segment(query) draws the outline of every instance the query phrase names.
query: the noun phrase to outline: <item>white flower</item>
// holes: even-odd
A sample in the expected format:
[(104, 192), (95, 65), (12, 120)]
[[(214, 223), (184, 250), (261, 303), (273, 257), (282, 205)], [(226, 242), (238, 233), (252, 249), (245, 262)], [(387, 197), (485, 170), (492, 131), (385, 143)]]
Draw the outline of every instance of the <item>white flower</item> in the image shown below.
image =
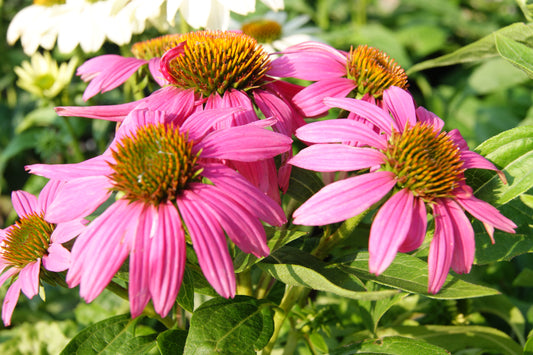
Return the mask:
[(233, 30), (240, 30), (256, 39), (263, 47), (267, 52), (272, 53), (284, 50), (293, 45), (308, 41), (321, 41), (311, 34), (320, 32), (317, 27), (308, 26), (304, 26), (310, 19), (305, 15), (298, 16), (287, 21), (287, 12), (281, 12), (269, 12), (261, 16), (252, 17), (246, 20), (241, 23), (231, 18), (230, 28)]
[(77, 65), (77, 58), (73, 58), (68, 63), (62, 63), (59, 67), (57, 62), (53, 59), (47, 51), (42, 55), (36, 52), (31, 58), (31, 62), (27, 61), (23, 61), (20, 67), (15, 67), (14, 70), (18, 77), (17, 85), (23, 89), (37, 96), (51, 99), (57, 96), (71, 81), (75, 69)]
[[(255, 0), (167, 0), (167, 19), (169, 23), (173, 24), (178, 10), (189, 25), (195, 28), (201, 28), (227, 30), (230, 22), (230, 12), (234, 12), (238, 14), (245, 15), (255, 11)], [(283, 0), (260, 0), (275, 11), (282, 10), (284, 6)]]
[[(7, 33), (8, 44), (13, 44), (20, 38), (24, 52), (28, 55), (34, 54), (39, 46), (50, 51), (54, 46), (56, 39), (59, 51), (63, 53), (70, 53), (79, 44), (83, 52), (94, 52), (100, 49), (106, 38), (119, 45), (130, 43), (132, 33), (139, 33), (144, 30), (146, 21), (150, 16), (159, 17), (161, 12), (159, 6), (151, 7), (153, 11), (147, 11), (144, 6), (142, 16), (134, 12), (140, 7), (127, 5), (141, 0), (104, 0), (100, 1), (84, 0), (68, 0), (64, 1), (48, 1), (53, 5), (31, 5), (23, 9), (15, 15), (9, 26)], [(141, 2), (150, 4), (152, 2), (144, 0)]]

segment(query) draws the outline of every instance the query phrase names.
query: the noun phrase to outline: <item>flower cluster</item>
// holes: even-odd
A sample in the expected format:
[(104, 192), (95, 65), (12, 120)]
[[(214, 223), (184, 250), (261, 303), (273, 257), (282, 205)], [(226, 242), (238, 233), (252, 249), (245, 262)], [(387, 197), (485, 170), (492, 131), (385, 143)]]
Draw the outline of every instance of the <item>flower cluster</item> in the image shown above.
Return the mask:
[[(37, 294), (40, 273), (66, 271), (66, 282), (69, 287), (79, 286), (81, 296), (90, 303), (106, 288), (126, 261), (129, 272), (128, 292), (132, 317), (140, 315), (151, 300), (156, 312), (164, 318), (174, 306), (187, 265), (196, 262), (209, 284), (226, 299), (236, 295), (236, 281), (232, 255), (234, 246), (259, 258), (270, 255), (264, 224), (281, 227), (289, 221), (296, 225), (321, 226), (340, 222), (375, 208), (368, 242), (370, 272), (379, 275), (387, 269), (398, 252), (409, 252), (421, 247), (428, 230), (428, 215), (435, 221), (428, 259), (429, 274), (428, 293), (439, 292), (451, 267), (457, 273), (469, 273), (474, 260), (474, 232), (466, 212), (481, 221), (492, 239), (494, 228), (513, 234), (516, 225), (491, 205), (476, 198), (463, 173), (468, 169), (489, 169), (503, 175), (491, 162), (469, 149), (458, 130), (443, 131), (444, 121), (413, 102), (404, 70), (381, 50), (362, 45), (345, 52), (315, 41), (293, 45), (272, 57), (254, 38), (244, 32), (207, 30), (154, 38), (132, 46), (132, 57), (105, 55), (88, 60), (76, 72), (88, 83), (84, 100), (118, 87), (146, 65), (151, 79), (158, 87), (137, 101), (105, 106), (67, 106), (55, 108), (59, 116), (78, 116), (120, 122), (114, 139), (103, 154), (80, 163), (56, 165), (35, 164), (27, 167), (29, 172), (51, 179), (38, 199), (24, 192), (13, 193), (13, 204), (22, 220), (0, 233), (0, 284), (10, 278), (14, 280), (4, 301), (3, 318), (7, 325), (21, 290), (30, 298)], [(324, 173), (344, 172), (287, 216), (280, 206), (288, 185), (292, 166)], [(326, 114), (330, 108), (341, 108), (340, 118), (313, 122), (313, 118)], [(296, 137), (307, 146), (294, 154), (292, 136)], [(307, 87), (291, 84), (286, 78), (313, 81)], [(197, 260), (186, 260), (187, 250), (195, 252)], [(60, 245), (77, 236), (69, 250)]]

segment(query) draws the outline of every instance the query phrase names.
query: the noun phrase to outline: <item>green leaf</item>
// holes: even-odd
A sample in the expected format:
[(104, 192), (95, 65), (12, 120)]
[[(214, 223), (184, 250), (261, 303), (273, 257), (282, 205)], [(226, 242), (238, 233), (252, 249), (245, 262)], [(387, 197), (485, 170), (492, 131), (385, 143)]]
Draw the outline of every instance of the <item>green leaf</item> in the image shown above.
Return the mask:
[(525, 45), (507, 37), (496, 34), (495, 39), (496, 47), (499, 54), (505, 59), (523, 71), (531, 78), (533, 78), (533, 49)]
[(492, 162), (500, 169), (504, 172), (507, 178), (508, 184), (504, 185), (497, 175), (482, 171), (476, 172), (473, 176), (479, 186), (475, 192), (476, 196), (481, 199), (502, 206), (533, 187), (533, 126), (521, 126), (504, 132), (487, 140), (478, 146), (475, 150)]
[(176, 355), (183, 354), (186, 340), (187, 336), (187, 331), (179, 329), (170, 329), (163, 332), (158, 335), (156, 340), (158, 349), (162, 355)]
[[(476, 68), (468, 79), (469, 85), (479, 94), (483, 95), (504, 90), (508, 88), (515, 87), (520, 84), (530, 80), (526, 74), (507, 61), (501, 58), (495, 58), (486, 61)], [(473, 115), (472, 119), (479, 121), (481, 117), (481, 109), (489, 104), (485, 101), (481, 101), (481, 107), (476, 110), (480, 113)], [(506, 128), (513, 128), (517, 125), (513, 125)], [(501, 115), (497, 120), (502, 121)], [(496, 133), (499, 133), (503, 130), (501, 130)]]
[(86, 328), (76, 335), (64, 349), (61, 353), (62, 355), (79, 354), (122, 354), (126, 355), (137, 354), (144, 354), (155, 345), (156, 334), (140, 336), (135, 336), (135, 326), (140, 318), (132, 319), (129, 314), (125, 314), (107, 319), (92, 325)]
[(479, 297), (498, 294), (497, 290), (464, 281), (450, 274), (447, 278), (441, 290), (436, 294), (430, 294), (427, 292), (428, 284), (428, 264), (416, 257), (406, 254), (398, 253), (390, 266), (379, 276), (369, 273), (368, 268), (368, 258), (369, 256), (367, 252), (362, 252), (357, 254), (357, 258), (349, 263), (340, 265), (341, 268), (347, 272), (352, 274), (361, 279), (373, 281), (380, 284), (400, 289), (404, 291), (426, 295), (427, 297), (439, 299), (453, 299)]
[(511, 302), (507, 296), (503, 295), (497, 295), (493, 296), (487, 297), (472, 300), (472, 306), (473, 312), (478, 311), (478, 312), (494, 314), (507, 322), (513, 331), (520, 344), (524, 344), (525, 340), (524, 336), (525, 332), (525, 325), (526, 321), (525, 318), (519, 309)]
[(196, 309), (191, 319), (190, 328), (185, 347), (185, 354), (202, 354), (223, 353), (254, 354), (268, 343), (274, 329), (272, 304), (268, 301), (245, 296), (237, 296), (233, 299), (215, 298), (206, 302)]
[(532, 22), (533, 20), (533, 4), (528, 4), (528, 0), (516, 0), (516, 1), (524, 15), (529, 22)]
[(530, 337), (528, 338), (523, 350), (523, 355), (533, 355), (533, 337)]
[(391, 297), (397, 293), (397, 291), (382, 291), (368, 292), (360, 280), (336, 267), (330, 267), (325, 263), (309, 254), (295, 248), (288, 247), (284, 247), (262, 261), (259, 265), (262, 269), (277, 279), (288, 285), (295, 286), (301, 286), (321, 291), (330, 292), (348, 298), (362, 300), (373, 300)]
[(512, 285), (516, 287), (533, 287), (533, 269), (528, 268), (524, 268), (520, 273), (513, 281)]
[(443, 348), (453, 353), (467, 349), (484, 349), (491, 353), (506, 355), (516, 355), (522, 353), (522, 347), (514, 341), (505, 333), (495, 328), (480, 326), (456, 326), (434, 325), (427, 325), (425, 326), (402, 326), (378, 329), (377, 334), (379, 338), (390, 336), (400, 336), (418, 339)]
[(453, 52), (437, 58), (428, 60), (417, 64), (408, 69), (406, 74), (410, 75), (415, 72), (431, 68), (469, 62), (477, 61), (488, 58), (498, 56), (498, 52), (496, 46), (496, 36), (502, 36), (512, 40), (523, 42), (530, 45), (533, 43), (533, 24), (514, 23), (480, 39)]
[(358, 344), (353, 344), (331, 352), (330, 355), (348, 355), (357, 353), (378, 354), (405, 355), (410, 355), (414, 354), (419, 355), (447, 355), (450, 353), (445, 349), (422, 340), (399, 336), (389, 336), (376, 340), (366, 340)]
[(15, 131), (17, 133), (21, 133), (26, 130), (32, 127), (45, 127), (49, 126), (58, 120), (58, 116), (52, 106), (38, 108), (28, 113), (18, 125), (16, 126)]
[(304, 202), (321, 189), (324, 185), (323, 181), (318, 177), (317, 173), (312, 171), (303, 169), (293, 166), (291, 170), (289, 185), (287, 192), (289, 196), (300, 202)]
[(190, 270), (186, 267), (184, 272), (182, 284), (181, 284), (179, 293), (177, 297), (177, 301), (180, 306), (187, 311), (193, 313), (194, 309), (194, 280)]

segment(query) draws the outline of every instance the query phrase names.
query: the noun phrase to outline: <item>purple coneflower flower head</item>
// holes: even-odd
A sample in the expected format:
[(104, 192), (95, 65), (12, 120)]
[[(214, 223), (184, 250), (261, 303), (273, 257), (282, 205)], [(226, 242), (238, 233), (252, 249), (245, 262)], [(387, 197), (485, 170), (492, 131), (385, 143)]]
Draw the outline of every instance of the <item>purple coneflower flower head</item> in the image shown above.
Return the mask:
[(59, 221), (92, 212), (116, 192), (116, 201), (94, 220), (78, 238), (72, 249), (73, 264), (67, 275), (68, 286), (80, 285), (80, 294), (88, 302), (92, 301), (108, 284), (129, 254), (129, 294), (132, 317), (138, 316), (151, 298), (157, 313), (165, 317), (174, 304), (181, 283), (185, 265), (186, 230), (206, 279), (222, 297), (233, 297), (235, 293), (235, 275), (224, 232), (242, 251), (263, 257), (270, 254), (261, 220), (271, 225), (281, 225), (287, 220), (281, 207), (232, 169), (220, 162), (225, 159), (247, 162), (270, 158), (291, 148), (291, 138), (264, 128), (274, 120), (262, 120), (251, 124), (212, 131), (211, 127), (234, 113), (234, 109), (198, 111), (177, 127), (172, 117), (160, 111), (136, 110), (120, 127), (110, 149), (100, 156), (78, 164), (66, 165), (31, 165), (28, 170), (39, 175), (59, 177), (67, 183), (53, 204), (59, 209), (47, 215), (50, 220)]
[[(383, 108), (361, 100), (346, 98), (328, 98), (324, 100), (326, 105), (347, 110), (367, 119), (380, 129), (381, 135), (363, 123), (348, 118), (311, 123), (296, 130), (296, 137), (308, 142), (317, 143), (303, 150), (291, 159), (288, 163), (307, 169), (324, 172), (370, 169), (367, 172), (329, 184), (313, 196), (294, 212), (294, 224), (323, 225), (342, 221), (359, 214), (385, 199), (374, 218), (369, 236), (369, 271), (380, 275), (392, 262), (397, 252), (408, 252), (420, 247), (427, 231), (427, 211), (432, 212), (435, 222), (435, 230), (429, 253), (429, 293), (436, 293), (442, 287), (450, 267), (458, 273), (468, 273), (473, 263), (475, 250), (474, 232), (465, 211), (483, 222), (492, 240), (494, 227), (513, 234), (516, 225), (491, 205), (474, 197), (472, 190), (465, 182), (464, 170), (474, 168), (487, 169), (497, 171), (503, 176), (493, 164), (478, 154), (469, 150), (467, 144), (456, 129), (449, 132), (442, 131), (443, 123), (440, 118), (421, 107), (416, 108), (410, 94), (394, 86), (384, 91)], [(364, 146), (355, 147), (344, 143), (355, 141)]]
[(21, 291), (30, 299), (38, 294), (41, 278), (46, 279), (46, 271), (57, 272), (65, 271), (70, 266), (70, 252), (61, 245), (78, 235), (84, 228), (85, 222), (82, 217), (56, 224), (48, 222), (44, 217), (46, 213), (52, 211), (51, 205), (63, 183), (56, 181), (50, 181), (42, 190), (38, 198), (26, 191), (15, 191), (11, 194), (14, 208), (20, 218), (16, 223), (0, 231), (0, 286), (4, 284), (8, 279), (12, 280), (3, 302), (2, 315), (3, 322), (6, 326), (10, 325), (12, 315)]
[(330, 108), (322, 102), (325, 97), (334, 97), (338, 98), (353, 97), (375, 103), (380, 104), (384, 90), (391, 86), (396, 86), (404, 89), (408, 87), (407, 77), (404, 70), (392, 59), (385, 53), (375, 48), (364, 45), (353, 48), (348, 52), (338, 50), (326, 44), (311, 41), (292, 46), (283, 51), (281, 57), (273, 61), (273, 68), (271, 75), (282, 77), (293, 77), (316, 82), (299, 91), (292, 100), (307, 117), (320, 116)]

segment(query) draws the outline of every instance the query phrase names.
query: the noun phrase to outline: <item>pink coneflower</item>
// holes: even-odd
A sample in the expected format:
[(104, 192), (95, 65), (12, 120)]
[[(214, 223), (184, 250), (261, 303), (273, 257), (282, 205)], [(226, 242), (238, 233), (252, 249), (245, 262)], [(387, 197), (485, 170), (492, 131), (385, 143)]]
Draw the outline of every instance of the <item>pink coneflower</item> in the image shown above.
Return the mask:
[(2, 318), (6, 327), (10, 325), (12, 315), (21, 291), (30, 299), (38, 294), (41, 278), (45, 280), (49, 277), (48, 271), (55, 272), (65, 271), (70, 266), (70, 252), (61, 245), (78, 235), (84, 228), (85, 221), (81, 218), (66, 220), (61, 223), (53, 224), (44, 219), (44, 215), (53, 211), (52, 203), (62, 185), (59, 181), (50, 181), (42, 190), (38, 198), (24, 191), (13, 191), (12, 196), (13, 207), (21, 219), (13, 225), (0, 231), (0, 286), (11, 277), (12, 282), (7, 292), (3, 303)]
[[(306, 123), (291, 102), (292, 98), (302, 87), (278, 80), (268, 75), (273, 66), (267, 54), (255, 39), (242, 33), (225, 31), (201, 31), (184, 34), (176, 40), (178, 44), (166, 52), (160, 59), (160, 74), (168, 84), (142, 99), (131, 103), (107, 106), (75, 107), (57, 107), (56, 112), (62, 116), (77, 116), (118, 121), (122, 121), (132, 110), (139, 109), (162, 110), (171, 115), (186, 117), (199, 108), (230, 108), (241, 107), (245, 109), (233, 114), (233, 119), (217, 124), (216, 128), (246, 124), (259, 120), (255, 109), (262, 112), (265, 117), (274, 117), (278, 122), (272, 127), (275, 131), (291, 136), (295, 129)], [(114, 59), (106, 63), (106, 58), (94, 59), (89, 68), (84, 68), (83, 73), (85, 79), (92, 79), (85, 96), (92, 96), (99, 90), (106, 90), (120, 85), (137, 65), (143, 64), (130, 58)], [(284, 190), (288, 188), (289, 170), (285, 163), (278, 176), (273, 160), (269, 160), (250, 164), (239, 164), (239, 171), (257, 186), (263, 189), (273, 198), (279, 199), (278, 185)], [(145, 52), (153, 53), (144, 47), (150, 47), (149, 43), (142, 47)], [(289, 156), (289, 151), (282, 159), (284, 163)], [(278, 68), (276, 72), (283, 72), (282, 68)], [(100, 66), (100, 71), (95, 74)]]
[(311, 41), (292, 46), (283, 51), (281, 57), (273, 61), (271, 75), (282, 77), (292, 77), (316, 82), (308, 86), (299, 92), (293, 97), (293, 101), (307, 117), (322, 115), (330, 108), (323, 103), (324, 97), (334, 97), (338, 98), (351, 97), (380, 104), (384, 90), (391, 86), (396, 86), (404, 89), (408, 87), (407, 77), (404, 70), (392, 59), (383, 52), (375, 48), (364, 45), (353, 48), (348, 52), (338, 50), (326, 44)]
[(274, 123), (272, 119), (246, 125), (211, 131), (210, 127), (235, 110), (204, 110), (194, 114), (179, 126), (175, 126), (174, 117), (159, 111), (137, 110), (121, 125), (109, 150), (101, 156), (74, 165), (34, 165), (28, 167), (32, 173), (59, 178), (67, 182), (54, 203), (55, 210), (45, 216), (54, 222), (93, 212), (116, 191), (116, 201), (94, 220), (78, 238), (72, 250), (73, 263), (67, 275), (68, 286), (80, 285), (80, 294), (88, 302), (92, 301), (108, 284), (129, 254), (129, 296), (132, 316), (139, 316), (151, 297), (157, 313), (165, 317), (174, 304), (181, 282), (185, 265), (186, 230), (198, 257), (199, 264), (206, 278), (217, 292), (224, 297), (233, 297), (235, 293), (235, 276), (224, 233), (243, 251), (258, 256), (269, 255), (265, 232), (260, 219), (271, 225), (281, 225), (287, 220), (281, 207), (220, 160), (253, 161), (272, 157), (290, 149), (292, 140), (284, 135), (267, 130), (263, 126)]
[[(429, 268), (429, 293), (436, 293), (442, 287), (450, 267), (457, 273), (468, 273), (473, 263), (475, 250), (474, 231), (464, 211), (468, 212), (483, 223), (492, 240), (494, 227), (509, 233), (514, 233), (515, 224), (489, 204), (474, 197), (472, 190), (465, 182), (464, 170), (474, 168), (488, 169), (498, 171), (494, 165), (478, 154), (469, 150), (457, 129), (449, 132), (442, 131), (443, 120), (421, 107), (416, 109), (411, 96), (405, 91), (394, 86), (384, 91), (384, 108), (359, 100), (347, 98), (325, 98), (326, 105), (348, 110), (369, 120), (384, 133), (380, 135), (363, 123), (348, 119), (329, 120), (306, 125), (296, 131), (296, 136), (305, 141), (318, 143), (302, 150), (288, 163), (307, 169), (325, 172), (371, 169), (367, 172), (327, 185), (294, 212), (294, 224), (323, 225), (342, 221), (359, 214), (386, 198), (375, 217), (370, 231), (369, 244), (369, 271), (377, 275), (381, 274), (391, 263), (397, 252), (409, 252), (419, 247), (424, 240), (427, 226), (427, 209), (432, 212), (435, 222), (435, 232), (431, 242), (428, 260)], [(357, 141), (367, 147), (356, 147), (341, 143)]]

